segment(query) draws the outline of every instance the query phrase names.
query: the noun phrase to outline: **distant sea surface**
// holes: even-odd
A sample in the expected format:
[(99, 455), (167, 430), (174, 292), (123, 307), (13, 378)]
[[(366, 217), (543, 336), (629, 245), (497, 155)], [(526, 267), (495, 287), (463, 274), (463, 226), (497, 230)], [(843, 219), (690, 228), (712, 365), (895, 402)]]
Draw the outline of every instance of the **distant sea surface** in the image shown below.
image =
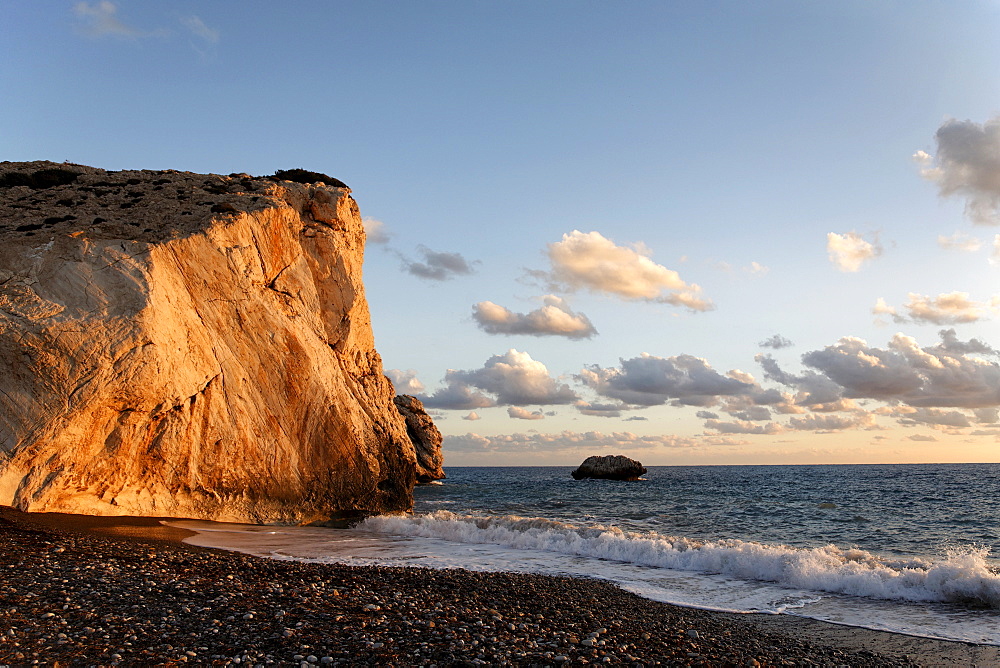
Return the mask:
[(413, 515), (371, 517), (353, 529), (232, 525), (197, 522), (171, 523), (200, 531), (191, 542), (280, 558), (315, 561), (537, 572), (607, 579), (652, 600), (727, 611), (792, 614), (852, 625), (969, 642), (1000, 644), (1000, 513), (1000, 464), (907, 465), (651, 467), (642, 481), (572, 480), (569, 467), (448, 467), (445, 482), (416, 488)]

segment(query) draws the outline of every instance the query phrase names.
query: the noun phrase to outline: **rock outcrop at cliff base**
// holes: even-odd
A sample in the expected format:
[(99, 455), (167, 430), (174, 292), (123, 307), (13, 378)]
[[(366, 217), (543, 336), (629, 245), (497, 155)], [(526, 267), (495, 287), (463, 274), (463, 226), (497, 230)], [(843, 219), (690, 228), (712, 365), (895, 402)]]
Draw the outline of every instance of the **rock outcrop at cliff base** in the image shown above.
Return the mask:
[(364, 232), (356, 203), (342, 183), (299, 183), (237, 175), (221, 176), (172, 171), (106, 171), (74, 164), (0, 163), (0, 503), (34, 511), (188, 517), (233, 521), (307, 523), (347, 515), (409, 509), (417, 458), (374, 345), (362, 282)]
[(395, 397), (394, 402), (397, 408), (404, 418), (406, 423), (408, 433), (413, 444), (417, 460), (417, 483), (427, 483), (442, 479), (446, 477), (443, 467), (443, 454), (441, 449), (443, 437), (431, 418), (427, 413), (421, 401), (415, 397), (404, 394)]

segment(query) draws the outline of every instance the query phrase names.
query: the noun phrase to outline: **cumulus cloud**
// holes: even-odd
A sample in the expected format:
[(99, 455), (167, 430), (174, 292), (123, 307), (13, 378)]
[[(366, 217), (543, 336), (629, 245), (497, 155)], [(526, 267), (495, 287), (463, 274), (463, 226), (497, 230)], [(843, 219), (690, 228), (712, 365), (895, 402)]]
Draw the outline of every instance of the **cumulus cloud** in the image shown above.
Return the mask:
[(745, 376), (741, 379), (718, 373), (704, 359), (685, 354), (668, 358), (659, 357), (643, 353), (640, 357), (620, 360), (620, 367), (602, 368), (596, 365), (589, 366), (582, 370), (577, 379), (600, 395), (630, 404), (647, 406), (663, 404), (671, 400), (682, 405), (711, 406), (722, 396), (752, 393), (760, 389), (756, 384), (747, 381)]
[(882, 249), (876, 236), (872, 241), (866, 240), (863, 236), (853, 231), (845, 234), (827, 233), (827, 250), (829, 258), (836, 268), (843, 272), (855, 272), (859, 271), (863, 263), (881, 255)]
[(463, 452), (548, 452), (590, 450), (606, 451), (610, 453), (632, 450), (658, 448), (686, 448), (704, 446), (721, 446), (744, 445), (746, 441), (718, 435), (709, 435), (693, 437), (684, 437), (670, 434), (658, 435), (639, 435), (629, 432), (604, 433), (599, 431), (578, 432), (564, 431), (557, 433), (518, 433), (502, 435), (486, 436), (474, 433), (445, 437), (443, 445), (446, 451)]
[(390, 369), (385, 371), (385, 375), (391, 380), (395, 389), (398, 394), (405, 394), (416, 395), (422, 392), (425, 388), (424, 384), (417, 379), (415, 370), (409, 369), (404, 371), (397, 369)]
[(939, 355), (967, 355), (967, 354), (995, 356), (1000, 355), (1000, 351), (991, 347), (979, 339), (972, 338), (968, 341), (960, 341), (954, 328), (945, 330), (940, 330), (939, 335), (941, 339), (941, 343), (935, 346), (925, 349), (929, 352)]
[(366, 236), (366, 244), (374, 244), (385, 245), (389, 243), (391, 237), (386, 228), (383, 222), (373, 218), (366, 217), (362, 220)]
[(401, 254), (399, 256), (403, 264), (404, 271), (420, 278), (437, 281), (448, 280), (456, 276), (473, 274), (474, 271), (470, 263), (458, 253), (434, 251), (422, 245), (418, 247), (418, 251), (424, 258), (424, 262), (414, 261)]
[(937, 154), (934, 158), (921, 150), (914, 155), (915, 160), (922, 165), (921, 174), (938, 185), (940, 196), (947, 197), (957, 195), (965, 198), (965, 212), (967, 217), (976, 224), (993, 225), (1000, 224), (1000, 117), (995, 117), (981, 124), (969, 120), (961, 121), (950, 119), (940, 126), (936, 132)]
[(758, 343), (759, 347), (765, 348), (780, 349), (790, 347), (794, 345), (792, 341), (778, 334), (776, 334)]
[(927, 442), (936, 442), (938, 439), (931, 435), (916, 434), (908, 436), (908, 440)]
[(1000, 234), (994, 236), (992, 244), (992, 249), (991, 256), (989, 262), (994, 265), (1000, 264)]
[(180, 18), (181, 23), (195, 36), (203, 40), (209, 44), (218, 44), (220, 37), (219, 31), (209, 27), (197, 16), (194, 15)]
[(473, 411), (467, 415), (462, 417), (463, 420), (472, 421), (476, 421), (482, 419), (477, 412)]
[(479, 302), (473, 306), (473, 318), (482, 330), (491, 334), (546, 336), (561, 336), (572, 339), (589, 338), (598, 333), (586, 315), (573, 312), (566, 300), (553, 295), (548, 295), (542, 298), (544, 305), (540, 308), (525, 314), (513, 312), (506, 308), (489, 301)]
[(877, 315), (888, 315), (897, 323), (908, 322), (937, 324), (938, 325), (969, 323), (987, 318), (996, 312), (1000, 305), (1000, 295), (995, 296), (986, 302), (978, 302), (970, 299), (968, 293), (956, 291), (949, 293), (943, 293), (933, 297), (912, 293), (908, 293), (908, 301), (902, 306), (907, 312), (906, 316), (900, 315), (897, 309), (887, 304), (883, 298), (878, 299), (871, 312)]
[(510, 349), (504, 354), (490, 357), (482, 368), (471, 370), (449, 370), (445, 377), (446, 387), (440, 389), (429, 396), (420, 398), (426, 405), (437, 408), (472, 409), (496, 405), (524, 406), (534, 405), (570, 404), (580, 399), (576, 393), (567, 385), (552, 378), (544, 364), (531, 358), (528, 353)]
[(772, 417), (771, 411), (766, 406), (750, 406), (741, 410), (726, 411), (733, 417), (739, 420), (748, 422), (765, 421), (770, 421)]
[(942, 345), (922, 349), (912, 337), (896, 334), (885, 349), (869, 346), (864, 340), (854, 337), (844, 337), (837, 344), (802, 355), (802, 363), (820, 372), (811, 376), (795, 377), (780, 371), (772, 360), (773, 369), (769, 376), (776, 378), (780, 375), (792, 385), (802, 385), (811, 378), (818, 377), (828, 381), (838, 388), (839, 397), (876, 399), (889, 402), (899, 402), (915, 407), (941, 407), (974, 408), (995, 407), (1000, 405), (1000, 364), (958, 352), (960, 342), (948, 337), (949, 329), (942, 333)]
[(862, 412), (845, 415), (823, 414), (813, 414), (791, 418), (788, 424), (789, 428), (799, 431), (814, 431), (824, 433), (840, 431), (847, 429), (863, 429), (870, 430), (879, 428), (871, 414)]
[(544, 419), (545, 416), (541, 410), (533, 411), (517, 406), (510, 406), (507, 410), (508, 416), (515, 419), (530, 420), (539, 420)]
[(939, 235), (937, 241), (939, 246), (945, 249), (962, 251), (967, 252), (973, 252), (977, 251), (981, 248), (982, 244), (981, 240), (959, 232), (956, 233), (949, 237), (943, 235)]
[(564, 234), (561, 241), (548, 244), (548, 255), (551, 266), (551, 272), (533, 272), (536, 276), (548, 281), (554, 290), (574, 291), (584, 289), (595, 293), (615, 296), (623, 299), (665, 303), (685, 307), (693, 311), (706, 311), (714, 308), (710, 301), (700, 298), (700, 286), (686, 283), (677, 272), (650, 260), (651, 252), (642, 242), (622, 247), (595, 231), (586, 233), (575, 230), (568, 234)]
[(120, 21), (117, 16), (118, 9), (115, 4), (107, 0), (102, 0), (93, 4), (86, 2), (77, 2), (73, 7), (73, 12), (79, 20), (79, 27), (86, 34), (93, 37), (114, 36), (120, 37), (135, 38), (144, 35), (141, 31)]
[(899, 423), (905, 426), (914, 426), (923, 425), (935, 428), (941, 427), (952, 429), (958, 429), (972, 426), (972, 421), (967, 413), (956, 410), (945, 410), (937, 408), (916, 408), (908, 407), (897, 407), (891, 410), (890, 414), (897, 419)]

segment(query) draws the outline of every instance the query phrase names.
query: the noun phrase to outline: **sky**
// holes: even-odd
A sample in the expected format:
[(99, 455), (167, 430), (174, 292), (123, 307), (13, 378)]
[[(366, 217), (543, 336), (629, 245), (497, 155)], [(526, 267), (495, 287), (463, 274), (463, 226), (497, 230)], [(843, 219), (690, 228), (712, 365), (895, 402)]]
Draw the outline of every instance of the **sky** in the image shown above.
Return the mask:
[(272, 2), (8, 0), (0, 5), (1, 160), (67, 161), (110, 169), (158, 169), (263, 175), (298, 167), (331, 175), (349, 184), (369, 230), (364, 276), (377, 347), (397, 390), (421, 397), (444, 436), (445, 465), (571, 465), (593, 454), (625, 454), (647, 465), (1000, 462), (1000, 1), (609, 1)]

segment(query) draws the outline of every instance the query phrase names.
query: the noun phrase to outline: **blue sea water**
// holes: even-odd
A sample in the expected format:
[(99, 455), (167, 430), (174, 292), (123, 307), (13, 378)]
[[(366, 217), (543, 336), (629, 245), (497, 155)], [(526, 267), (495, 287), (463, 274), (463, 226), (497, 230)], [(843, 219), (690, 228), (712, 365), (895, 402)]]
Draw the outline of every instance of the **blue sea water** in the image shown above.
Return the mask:
[(655, 600), (711, 609), (806, 616), (846, 624), (970, 642), (1000, 645), (1000, 508), (1000, 464), (925, 465), (651, 467), (642, 481), (572, 480), (570, 467), (448, 467), (445, 482), (416, 488), (414, 513), (370, 518), (354, 528), (276, 527), (182, 523), (201, 532), (195, 542), (280, 558), (486, 570), (513, 570), (603, 578)]

